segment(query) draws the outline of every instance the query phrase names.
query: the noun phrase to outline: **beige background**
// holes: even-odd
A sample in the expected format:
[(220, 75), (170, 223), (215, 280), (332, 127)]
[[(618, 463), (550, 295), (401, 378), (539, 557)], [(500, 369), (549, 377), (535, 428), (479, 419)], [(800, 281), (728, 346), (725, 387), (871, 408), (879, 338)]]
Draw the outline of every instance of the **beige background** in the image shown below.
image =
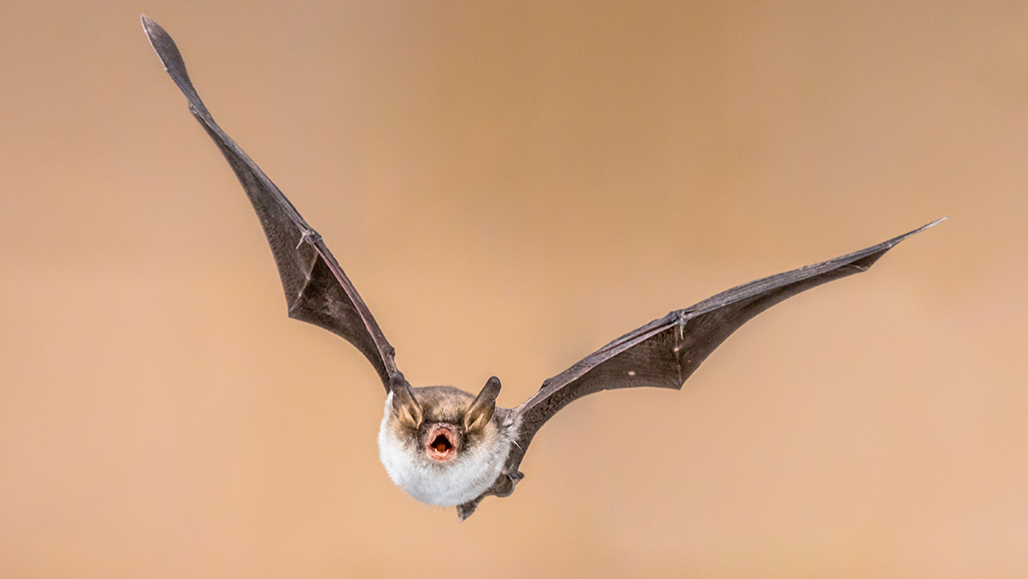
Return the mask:
[[(4, 0), (0, 13), (0, 577), (349, 577), (1028, 577), (1028, 227), (1028, 5), (1023, 2), (510, 2), (63, 2)], [(606, 393), (573, 404), (541, 432), (522, 467), (527, 476), (511, 499), (488, 499), (468, 522), (415, 501), (391, 484), (378, 462), (375, 438), (384, 395), (370, 366), (345, 341), (288, 319), (270, 254), (241, 188), (149, 48), (137, 19), (145, 11), (173, 34), (212, 113), (320, 230), (378, 317), (410, 381), (478, 389), (492, 373), (504, 380), (501, 405), (516, 406), (551, 376), (619, 334), (733, 285), (865, 247), (945, 215), (950, 221), (902, 244), (868, 273), (807, 293), (762, 315), (724, 343), (680, 393), (654, 390)]]

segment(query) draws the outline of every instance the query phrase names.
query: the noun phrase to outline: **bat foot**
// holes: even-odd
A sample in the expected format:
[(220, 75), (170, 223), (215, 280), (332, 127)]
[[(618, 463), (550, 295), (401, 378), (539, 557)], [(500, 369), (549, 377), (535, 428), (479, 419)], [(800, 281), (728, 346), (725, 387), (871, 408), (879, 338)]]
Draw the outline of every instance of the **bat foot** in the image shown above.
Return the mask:
[(464, 521), (473, 514), (478, 504), (485, 495), (482, 496), (457, 506), (457, 512), (460, 522)]
[(523, 473), (516, 471), (513, 474), (504, 470), (494, 484), (486, 494), (492, 494), (500, 498), (509, 497), (514, 491), (517, 483), (521, 481), (524, 477)]
[(479, 503), (486, 497), (491, 495), (503, 498), (511, 495), (514, 491), (517, 483), (524, 478), (524, 474), (515, 470), (513, 474), (504, 469), (493, 485), (479, 496), (472, 500), (461, 504), (456, 507), (458, 516), (462, 522), (468, 518), (476, 509)]

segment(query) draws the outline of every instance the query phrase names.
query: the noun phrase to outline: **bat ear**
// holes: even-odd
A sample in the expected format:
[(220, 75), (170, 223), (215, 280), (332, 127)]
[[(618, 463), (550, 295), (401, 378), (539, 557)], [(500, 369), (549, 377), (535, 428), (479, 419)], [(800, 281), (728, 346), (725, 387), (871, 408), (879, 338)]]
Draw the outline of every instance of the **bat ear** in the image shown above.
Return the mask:
[(484, 428), (489, 422), (494, 414), (496, 398), (500, 392), (501, 386), (499, 379), (493, 376), (487, 382), (481, 391), (472, 403), (467, 412), (464, 421), (465, 430), (472, 432), (478, 431)]
[(400, 423), (409, 428), (416, 429), (420, 426), (423, 418), (422, 408), (416, 399), (413, 390), (405, 380), (401, 379), (399, 380), (391, 381), (392, 401), (393, 411)]

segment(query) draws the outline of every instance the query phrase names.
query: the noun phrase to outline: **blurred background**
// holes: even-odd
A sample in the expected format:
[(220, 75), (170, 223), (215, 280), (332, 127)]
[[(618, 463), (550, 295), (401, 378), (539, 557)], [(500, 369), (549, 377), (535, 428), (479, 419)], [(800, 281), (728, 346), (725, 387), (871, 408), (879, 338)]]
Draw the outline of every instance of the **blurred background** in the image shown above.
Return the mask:
[[(0, 6), (0, 541), (0, 577), (229, 577), (1023, 577), (1028, 575), (1028, 163), (1028, 4), (1021, 2), (502, 2), (104, 1), (5, 0)], [(259, 163), (328, 242), (398, 351), (397, 363), (414, 385), (450, 384), (476, 392), (493, 373), (504, 382), (500, 405), (515, 407), (552, 376), (622, 333), (734, 285), (860, 249), (947, 215), (950, 220), (901, 244), (867, 273), (805, 293), (763, 314), (730, 338), (679, 392), (647, 389), (606, 393), (575, 402), (541, 431), (521, 468), (527, 476), (510, 499), (488, 499), (461, 525), (453, 510), (421, 505), (392, 484), (378, 462), (376, 436), (385, 395), (374, 372), (357, 351), (331, 333), (289, 320), (270, 252), (241, 187), (149, 47), (138, 20), (143, 11), (164, 26), (181, 47), (193, 81), (223, 128)]]

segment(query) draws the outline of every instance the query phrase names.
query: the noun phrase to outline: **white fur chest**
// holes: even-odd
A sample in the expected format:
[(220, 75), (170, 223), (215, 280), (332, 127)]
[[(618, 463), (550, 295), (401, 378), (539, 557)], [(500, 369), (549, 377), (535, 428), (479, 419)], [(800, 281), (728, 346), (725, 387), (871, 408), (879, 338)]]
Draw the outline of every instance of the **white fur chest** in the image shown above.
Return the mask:
[(393, 482), (419, 501), (438, 506), (455, 506), (474, 499), (491, 486), (501, 472), (510, 450), (515, 428), (504, 435), (496, 436), (491, 444), (479, 444), (466, 449), (451, 462), (444, 464), (436, 463), (426, 456), (419, 443), (399, 438), (388, 425), (392, 400), (392, 393), (386, 400), (385, 411), (378, 438), (380, 459)]

